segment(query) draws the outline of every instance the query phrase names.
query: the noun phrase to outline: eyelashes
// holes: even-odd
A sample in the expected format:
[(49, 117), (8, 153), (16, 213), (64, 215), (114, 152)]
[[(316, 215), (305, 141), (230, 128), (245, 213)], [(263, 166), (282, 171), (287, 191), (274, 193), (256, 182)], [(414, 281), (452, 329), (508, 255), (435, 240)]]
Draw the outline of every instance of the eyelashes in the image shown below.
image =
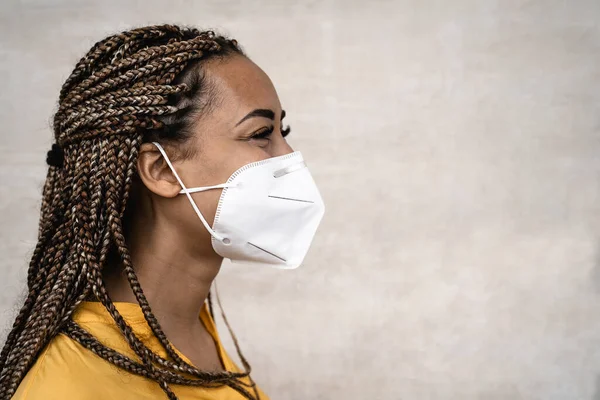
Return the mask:
[(274, 128), (270, 126), (270, 128), (260, 130), (250, 136), (250, 139), (266, 139), (268, 140), (270, 136), (273, 132)]
[[(270, 126), (272, 127), (262, 129), (258, 131), (249, 138), (253, 139), (269, 139), (274, 130), (274, 126)], [(281, 133), (283, 137), (286, 137), (291, 131), (290, 125), (285, 128), (286, 129), (282, 129)]]

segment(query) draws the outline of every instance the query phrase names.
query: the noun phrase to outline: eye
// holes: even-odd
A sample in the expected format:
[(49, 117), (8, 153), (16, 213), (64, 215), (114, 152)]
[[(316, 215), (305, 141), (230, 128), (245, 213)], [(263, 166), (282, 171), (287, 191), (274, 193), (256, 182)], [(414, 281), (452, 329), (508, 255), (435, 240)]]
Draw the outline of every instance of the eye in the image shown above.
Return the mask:
[(283, 137), (284, 137), (288, 136), (291, 131), (291, 129), (289, 125), (284, 129), (282, 129), (281, 133)]

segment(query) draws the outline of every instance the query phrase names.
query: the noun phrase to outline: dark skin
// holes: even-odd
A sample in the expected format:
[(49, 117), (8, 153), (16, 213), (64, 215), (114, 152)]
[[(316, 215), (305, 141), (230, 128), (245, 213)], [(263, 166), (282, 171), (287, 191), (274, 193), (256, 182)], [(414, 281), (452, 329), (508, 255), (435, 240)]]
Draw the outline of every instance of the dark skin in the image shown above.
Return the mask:
[[(138, 278), (155, 316), (172, 344), (192, 361), (193, 365), (202, 370), (220, 371), (224, 369), (214, 341), (198, 317), (213, 281), (219, 272), (223, 259), (213, 250), (210, 235), (194, 211), (186, 196), (179, 194), (181, 187), (156, 147), (149, 142), (141, 146), (137, 166), (141, 182), (131, 218), (131, 228), (127, 239)], [(164, 146), (177, 172), (187, 187), (209, 186), (224, 183), (234, 171), (248, 163), (290, 153), (292, 149), (283, 136), (281, 119), (284, 114), (276, 91), (268, 76), (250, 60), (242, 56), (235, 55), (222, 60), (212, 60), (204, 66), (208, 79), (216, 90), (218, 100), (211, 112), (199, 116), (193, 128), (194, 136), (178, 147)], [(105, 269), (105, 278), (108, 291), (114, 301), (138, 303), (119, 267), (113, 266)], [(191, 195), (205, 218), (212, 226), (221, 190), (217, 189)], [(194, 150), (192, 158), (176, 157), (182, 146)], [(257, 110), (272, 110), (272, 116), (264, 112), (252, 113)]]

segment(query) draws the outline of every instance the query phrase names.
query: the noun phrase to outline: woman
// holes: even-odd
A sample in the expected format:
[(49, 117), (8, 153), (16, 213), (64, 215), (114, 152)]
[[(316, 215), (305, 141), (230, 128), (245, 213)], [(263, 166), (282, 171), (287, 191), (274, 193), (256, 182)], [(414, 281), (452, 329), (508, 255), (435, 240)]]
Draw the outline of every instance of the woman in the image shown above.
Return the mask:
[(163, 391), (169, 399), (267, 399), (251, 379), (249, 365), (238, 350), (245, 370), (238, 368), (224, 351), (215, 328), (209, 290), (224, 258), (253, 265), (296, 268), (302, 261), (324, 212), (323, 203), (299, 152), (293, 152), (285, 138), (290, 129), (281, 127), (285, 115), (269, 77), (243, 54), (236, 41), (195, 29), (166, 25), (130, 30), (98, 42), (80, 61), (61, 89), (54, 125), (56, 143), (48, 155), (49, 170), (44, 188), (38, 241), (28, 270), (28, 295), (0, 354), (0, 398), (33, 399), (160, 398)]

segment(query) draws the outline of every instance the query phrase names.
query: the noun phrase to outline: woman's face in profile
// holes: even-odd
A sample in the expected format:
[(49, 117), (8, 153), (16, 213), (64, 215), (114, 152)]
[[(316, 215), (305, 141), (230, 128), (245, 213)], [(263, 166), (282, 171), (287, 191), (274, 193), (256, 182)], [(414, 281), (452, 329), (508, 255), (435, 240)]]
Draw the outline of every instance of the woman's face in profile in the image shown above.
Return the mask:
[[(214, 59), (204, 64), (203, 68), (212, 99), (193, 126), (194, 137), (177, 146), (194, 156), (172, 160), (174, 167), (187, 187), (200, 187), (225, 183), (234, 171), (249, 163), (287, 154), (293, 151), (285, 139), (286, 132), (282, 123), (285, 113), (282, 109), (277, 93), (270, 79), (259, 67), (246, 57), (236, 55), (223, 59)], [(154, 199), (153, 209), (160, 208), (160, 212), (164, 214), (184, 236), (190, 238), (189, 246), (198, 247), (198, 251), (205, 251), (207, 247), (200, 242), (210, 245), (210, 235), (201, 223), (185, 196), (177, 196), (177, 192), (181, 189), (161, 158), (156, 148), (150, 144), (143, 144), (137, 168), (145, 169), (144, 164), (149, 162), (160, 165), (161, 174), (165, 174), (174, 187), (164, 199)], [(211, 190), (192, 194), (195, 202), (208, 222), (213, 223), (221, 190)], [(156, 192), (151, 184), (144, 182), (151, 192)]]

